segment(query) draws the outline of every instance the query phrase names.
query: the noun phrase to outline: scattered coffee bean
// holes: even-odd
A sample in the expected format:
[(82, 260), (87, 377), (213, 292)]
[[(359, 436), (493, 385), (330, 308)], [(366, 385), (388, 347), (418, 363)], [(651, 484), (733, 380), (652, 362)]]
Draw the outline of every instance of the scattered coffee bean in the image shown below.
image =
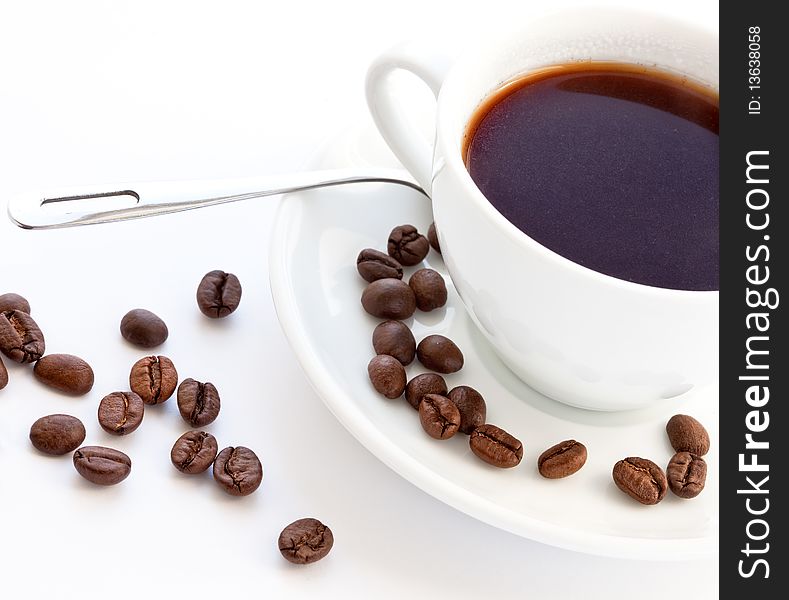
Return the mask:
[(109, 433), (117, 435), (126, 435), (136, 430), (142, 422), (144, 414), (144, 403), (141, 397), (133, 391), (118, 391), (106, 395), (101, 401), (98, 408), (98, 420), (101, 427)]
[(401, 320), (411, 317), (416, 309), (416, 300), (412, 289), (403, 281), (396, 279), (389, 278), (376, 280), (368, 285), (363, 292), (361, 300), (364, 309), (370, 314), (379, 318)]
[(0, 313), (8, 311), (15, 310), (29, 314), (31, 311), (29, 303), (24, 297), (15, 293), (7, 293), (0, 295)]
[(549, 448), (538, 457), (538, 469), (540, 474), (544, 477), (550, 479), (557, 479), (566, 477), (573, 474), (581, 469), (585, 464), (587, 457), (587, 449), (583, 444), (574, 440), (566, 440)]
[(215, 460), (218, 450), (218, 444), (216, 439), (212, 434), (202, 431), (189, 431), (180, 436), (173, 446), (171, 453), (171, 460), (176, 469), (184, 473), (191, 474), (201, 473), (207, 470)]
[(127, 455), (115, 449), (97, 446), (85, 446), (76, 450), (73, 457), (74, 466), (80, 475), (92, 483), (99, 485), (113, 485), (123, 481), (131, 472), (131, 460)]
[(376, 391), (388, 398), (393, 399), (400, 397), (404, 392), (406, 385), (406, 373), (402, 364), (395, 358), (389, 355), (382, 354), (374, 357), (368, 364), (368, 375), (372, 384)]
[(432, 248), (441, 255), (441, 251), (438, 239), (435, 224), (436, 223), (432, 222), (428, 229), (427, 237)]
[(434, 394), (446, 396), (448, 389), (444, 378), (437, 374), (433, 373), (426, 373), (415, 376), (407, 383), (405, 393), (406, 399), (413, 408), (418, 409), (423, 397), (427, 394)]
[(471, 434), (469, 440), (470, 448), (475, 455), (487, 463), (500, 468), (510, 468), (518, 465), (523, 457), (523, 445), (519, 440), (502, 429), (492, 424), (484, 424), (474, 430)]
[(74, 451), (84, 440), (86, 436), (86, 431), (82, 422), (74, 416), (62, 414), (55, 414), (38, 418), (31, 427), (29, 435), (32, 445), (41, 452), (51, 455), (63, 455)]
[(214, 421), (218, 416), (220, 409), (220, 397), (215, 386), (211, 382), (202, 383), (188, 377), (179, 385), (177, 395), (177, 404), (182, 417), (194, 427), (202, 427)]
[(171, 397), (176, 388), (178, 380), (178, 374), (171, 360), (165, 356), (148, 356), (139, 360), (132, 366), (129, 379), (131, 390), (140, 396), (145, 404), (161, 404)]
[(661, 501), (667, 492), (668, 484), (666, 477), (662, 469), (652, 461), (637, 457), (629, 457), (617, 462), (613, 469), (612, 476), (617, 487), (632, 498), (645, 505), (654, 505)]
[(689, 499), (698, 496), (704, 488), (706, 480), (707, 465), (704, 459), (689, 452), (678, 452), (673, 456), (668, 465), (666, 472), (668, 484), (673, 493), (682, 498)]
[(411, 225), (401, 225), (393, 229), (389, 236), (387, 249), (390, 256), (394, 258), (403, 266), (412, 266), (417, 264), (425, 258), (429, 251), (430, 246), (428, 240), (423, 235), (419, 234), (416, 228)]
[(480, 393), (474, 389), (468, 386), (457, 386), (450, 391), (447, 396), (457, 407), (461, 416), (461, 420), (459, 430), (463, 433), (470, 435), (475, 429), (485, 423), (486, 415), (486, 404), (484, 399)]
[(449, 339), (441, 335), (430, 335), (423, 339), (417, 347), (417, 356), (420, 362), (428, 369), (444, 374), (453, 373), (459, 371), (462, 367), (464, 363), (464, 358), (462, 353), (458, 347)]
[(19, 363), (32, 363), (41, 358), (45, 351), (45, 344), (44, 337), (39, 327), (29, 314), (15, 309), (0, 312), (0, 350), (11, 359)]
[(239, 279), (233, 274), (218, 270), (213, 270), (206, 274), (199, 283), (196, 296), (198, 306), (202, 313), (211, 318), (223, 318), (235, 311), (239, 306), (242, 293), (242, 289)]
[(218, 484), (230, 495), (239, 496), (245, 496), (254, 492), (261, 484), (263, 477), (263, 468), (256, 454), (251, 450), (242, 446), (224, 448), (217, 456), (213, 464), (213, 475)]
[(6, 387), (8, 383), (8, 371), (0, 357), (0, 390)]
[(425, 394), (419, 405), (419, 415), (421, 424), (426, 433), (436, 439), (442, 440), (450, 438), (458, 431), (461, 423), (461, 415), (459, 410), (448, 397), (434, 394)]
[(62, 392), (74, 395), (85, 395), (92, 389), (94, 382), (94, 373), (89, 364), (81, 358), (67, 354), (50, 354), (43, 357), (37, 361), (34, 367), (34, 374), (42, 383)]
[(278, 548), (285, 559), (294, 564), (307, 564), (316, 562), (326, 556), (332, 548), (334, 541), (331, 529), (315, 518), (303, 518), (292, 523), (283, 529), (278, 540)]
[(390, 320), (381, 323), (374, 329), (372, 339), (373, 346), (376, 354), (386, 354), (392, 356), (401, 362), (405, 366), (411, 363), (415, 357), (416, 349), (416, 343), (413, 334), (407, 326), (400, 321)]
[(427, 312), (444, 306), (447, 301), (447, 289), (443, 277), (436, 271), (428, 268), (424, 268), (416, 271), (410, 278), (408, 284), (414, 292), (416, 301), (416, 305), (418, 309)]
[(368, 248), (361, 251), (357, 258), (357, 269), (362, 278), (369, 282), (387, 278), (402, 279), (403, 275), (403, 270), (402, 265), (393, 258), (387, 254), (377, 250)]
[(709, 451), (710, 445), (710, 439), (708, 433), (701, 423), (691, 416), (679, 414), (674, 416), (667, 422), (666, 429), (672, 447), (678, 452), (689, 452), (698, 456), (703, 456)]
[(122, 319), (120, 326), (120, 330), (123, 337), (131, 343), (144, 348), (151, 348), (162, 344), (168, 337), (168, 329), (164, 321), (152, 312), (145, 309), (135, 309), (128, 312)]

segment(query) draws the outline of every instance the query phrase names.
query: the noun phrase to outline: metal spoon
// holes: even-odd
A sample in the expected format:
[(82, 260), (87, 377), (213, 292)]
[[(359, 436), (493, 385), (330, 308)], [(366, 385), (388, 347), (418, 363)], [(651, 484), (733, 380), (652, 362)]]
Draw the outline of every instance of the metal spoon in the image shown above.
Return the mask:
[[(108, 184), (28, 194), (12, 198), (8, 205), (8, 217), (18, 226), (25, 229), (52, 229), (127, 220), (177, 212), (215, 205), (280, 194), (354, 183), (378, 182), (404, 185), (427, 195), (406, 170), (397, 169), (338, 169), (230, 180)], [(123, 201), (129, 205), (121, 208), (78, 211), (48, 212), (47, 209), (58, 208), (58, 203), (76, 209), (79, 201), (102, 199), (103, 197), (114, 202)]]

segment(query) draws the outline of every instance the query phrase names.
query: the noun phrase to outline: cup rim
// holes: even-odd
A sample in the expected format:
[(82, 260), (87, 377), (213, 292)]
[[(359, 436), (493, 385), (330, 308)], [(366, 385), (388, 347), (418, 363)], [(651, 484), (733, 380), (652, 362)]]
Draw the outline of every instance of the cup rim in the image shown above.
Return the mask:
[[(618, 278), (592, 269), (575, 262), (540, 243), (517, 227), (495, 208), (478, 187), (467, 170), (460, 152), (455, 152), (454, 147), (443, 153), (443, 168), (450, 168), (459, 174), (461, 182), (470, 194), (475, 207), (517, 246), (531, 252), (535, 252), (560, 267), (571, 271), (596, 283), (620, 288), (626, 291), (666, 298), (670, 297), (686, 301), (706, 301), (718, 298), (719, 290), (691, 290), (659, 287)], [(529, 21), (528, 25), (509, 29), (506, 39), (518, 32), (531, 28), (543, 21), (561, 19), (563, 15), (571, 14), (576, 17), (585, 13), (598, 19), (607, 14), (622, 18), (636, 18), (662, 22), (665, 26), (695, 29), (699, 36), (707, 37), (709, 42), (717, 44), (718, 34), (708, 28), (659, 13), (641, 9), (621, 9), (610, 7), (596, 9), (580, 7), (576, 9), (563, 9), (549, 12)], [(455, 61), (442, 84), (437, 100), (436, 128), (444, 134), (436, 136), (436, 141), (443, 139), (446, 145), (454, 134), (446, 120), (446, 111), (443, 107), (454, 92), (458, 80), (462, 78), (463, 72), (470, 67), (475, 53), (468, 49)], [(487, 37), (474, 47), (490, 42)], [(500, 31), (495, 38), (500, 41), (502, 37)], [(517, 76), (528, 71), (511, 75), (506, 78)], [(464, 124), (468, 121), (467, 115)]]

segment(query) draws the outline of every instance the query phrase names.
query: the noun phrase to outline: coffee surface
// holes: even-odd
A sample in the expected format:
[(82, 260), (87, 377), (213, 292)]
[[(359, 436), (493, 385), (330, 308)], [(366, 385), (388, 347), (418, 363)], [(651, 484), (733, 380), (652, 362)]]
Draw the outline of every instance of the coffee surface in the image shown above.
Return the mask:
[(493, 206), (522, 231), (547, 248), (585, 267), (620, 279), (663, 288), (717, 291), (719, 279), (718, 219), (719, 207), (718, 99), (714, 93), (672, 75), (632, 65), (601, 63), (583, 63), (553, 67), (524, 77), (502, 87), (480, 106), (469, 122), (464, 149), (465, 162), (473, 180)]

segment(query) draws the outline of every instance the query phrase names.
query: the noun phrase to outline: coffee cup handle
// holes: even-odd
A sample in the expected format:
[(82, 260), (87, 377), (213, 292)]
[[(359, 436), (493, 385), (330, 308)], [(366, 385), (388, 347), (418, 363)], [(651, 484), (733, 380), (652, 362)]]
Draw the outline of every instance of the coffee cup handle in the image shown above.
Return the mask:
[(399, 44), (379, 56), (368, 69), (366, 81), (366, 94), (368, 106), (378, 129), (395, 155), (429, 195), (432, 185), (432, 170), (433, 148), (400, 102), (401, 92), (391, 75), (399, 70), (409, 72), (424, 82), (437, 98), (442, 84), (452, 64), (451, 59), (423, 43), (411, 41)]

